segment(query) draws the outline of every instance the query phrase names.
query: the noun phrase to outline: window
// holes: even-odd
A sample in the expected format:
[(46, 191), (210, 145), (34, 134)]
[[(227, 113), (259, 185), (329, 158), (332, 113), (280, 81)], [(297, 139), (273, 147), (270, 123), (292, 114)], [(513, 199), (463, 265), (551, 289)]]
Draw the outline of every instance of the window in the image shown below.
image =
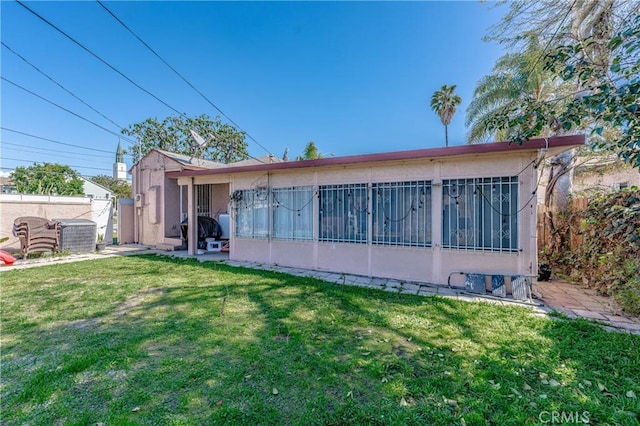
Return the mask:
[(278, 239), (295, 240), (311, 240), (313, 236), (312, 228), (313, 218), (313, 205), (314, 193), (312, 187), (296, 187), (292, 188), (280, 188), (272, 190), (273, 222), (273, 237)]
[(416, 246), (423, 247), (431, 245), (431, 183), (427, 181), (415, 181), (413, 182), (387, 183), (374, 184), (372, 188), (373, 227), (372, 238), (372, 243), (391, 246)]
[(195, 185), (196, 197), (197, 215), (202, 216), (211, 217), (211, 184), (202, 184), (200, 185)]
[(243, 190), (235, 191), (232, 197), (236, 207), (235, 216), (235, 236), (249, 238), (266, 238), (268, 234), (269, 210), (269, 203), (267, 189), (253, 189), (251, 190)]
[(620, 182), (613, 185), (613, 187), (614, 190), (623, 190), (628, 188), (629, 187), (629, 183), (627, 182)]
[(368, 189), (366, 184), (350, 184), (346, 185), (335, 185), (319, 186), (319, 241), (332, 242), (366, 243), (367, 238), (367, 217), (368, 199), (367, 195)]
[(496, 251), (516, 251), (518, 247), (517, 219), (518, 193), (518, 182), (517, 177), (503, 177), (497, 178), (458, 179), (443, 181), (443, 225), (442, 246), (448, 248)]

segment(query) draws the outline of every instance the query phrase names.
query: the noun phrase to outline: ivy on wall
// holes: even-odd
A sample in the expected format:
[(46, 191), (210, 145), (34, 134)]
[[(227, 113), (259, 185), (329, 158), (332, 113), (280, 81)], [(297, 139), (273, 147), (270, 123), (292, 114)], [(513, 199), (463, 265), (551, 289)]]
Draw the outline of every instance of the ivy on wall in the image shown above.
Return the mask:
[[(569, 212), (562, 218), (566, 225), (559, 231), (581, 236), (582, 243), (565, 249), (554, 259), (549, 259), (555, 267), (575, 281), (579, 281), (588, 286), (613, 297), (626, 312), (640, 316), (640, 189), (635, 187), (591, 199), (586, 210)], [(565, 242), (571, 238), (563, 238)]]

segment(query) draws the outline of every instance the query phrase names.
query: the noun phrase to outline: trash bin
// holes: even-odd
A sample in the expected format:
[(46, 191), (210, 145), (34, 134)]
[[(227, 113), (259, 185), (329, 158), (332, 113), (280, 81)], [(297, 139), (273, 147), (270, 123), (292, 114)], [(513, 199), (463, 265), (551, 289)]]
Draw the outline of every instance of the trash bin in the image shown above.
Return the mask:
[(59, 223), (60, 235), (60, 241), (59, 250), (74, 253), (88, 253), (96, 250), (96, 230), (97, 226), (95, 222), (87, 219), (53, 219)]

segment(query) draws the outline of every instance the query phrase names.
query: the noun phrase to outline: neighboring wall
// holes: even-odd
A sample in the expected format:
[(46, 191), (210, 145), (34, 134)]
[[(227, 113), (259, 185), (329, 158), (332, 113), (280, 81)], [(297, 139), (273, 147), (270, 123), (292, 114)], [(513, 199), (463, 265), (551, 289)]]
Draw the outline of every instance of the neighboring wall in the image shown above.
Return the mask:
[(617, 190), (623, 187), (640, 186), (640, 170), (619, 161), (611, 164), (587, 165), (579, 168), (574, 172), (572, 192), (582, 195), (597, 192), (608, 192)]
[[(624, 187), (640, 186), (640, 170), (632, 167), (613, 156), (606, 155), (596, 156), (592, 153), (590, 157), (577, 156), (575, 161), (576, 165), (569, 171), (571, 178), (571, 193), (573, 197), (588, 197), (600, 193), (606, 193), (619, 190)], [(539, 166), (540, 173), (538, 191), (538, 204), (543, 206), (550, 168), (548, 159)]]
[(108, 242), (112, 228), (112, 207), (111, 200), (92, 200), (87, 197), (55, 196), (11, 194), (0, 194), (0, 237), (10, 237), (8, 241), (2, 244), (2, 247), (18, 247), (19, 243), (12, 233), (14, 220), (19, 217), (26, 216), (34, 216), (49, 219), (87, 219), (95, 221), (97, 225), (98, 233), (102, 233), (108, 237), (104, 240)]

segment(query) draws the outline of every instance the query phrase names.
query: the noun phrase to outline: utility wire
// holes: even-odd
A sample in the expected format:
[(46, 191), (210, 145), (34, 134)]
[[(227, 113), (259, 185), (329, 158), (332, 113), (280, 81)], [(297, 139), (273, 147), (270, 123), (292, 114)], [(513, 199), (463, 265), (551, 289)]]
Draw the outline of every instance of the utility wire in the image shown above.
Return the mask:
[(244, 130), (229, 117), (204, 94), (172, 66), (162, 57), (148, 44), (130, 28), (121, 20), (100, 0), (96, 0), (98, 4), (139, 41), (161, 61), (190, 87), (197, 93), (210, 105), (238, 129), (244, 132), (248, 138), (254, 142), (269, 154), (273, 155), (268, 149), (254, 138), (247, 132)]
[(115, 136), (120, 138), (121, 135), (108, 129), (105, 127), (70, 110), (26, 88), (10, 80), (3, 76), (0, 76), (0, 80), (1, 79), (35, 96), (79, 118)]
[[(66, 151), (52, 150), (47, 148), (39, 147), (35, 147), (21, 144), (11, 143), (3, 141), (0, 141), (1, 145), (15, 146), (20, 148), (20, 152), (28, 152), (40, 154), (48, 154), (55, 153), (57, 157), (62, 157), (81, 160), (94, 161), (86, 158), (88, 157), (103, 158), (111, 158), (104, 155), (80, 154), (72, 156), (61, 155), (56, 153), (71, 154), (73, 154)], [(25, 149), (26, 148), (35, 148), (35, 150)]]
[(164, 101), (146, 89), (141, 86), (98, 55), (75, 39), (45, 18), (26, 5), (21, 0), (16, 0), (17, 3), (44, 22), (53, 28), (94, 57), (138, 88), (152, 97), (179, 115), (186, 117), (186, 115), (174, 108)]
[(55, 140), (38, 136), (28, 133), (8, 128), (0, 126), (0, 129), (14, 133), (38, 139), (43, 140), (56, 144), (73, 147), (92, 151), (113, 154), (112, 151), (103, 150), (95, 148), (90, 148), (78, 145), (76, 145)]
[(123, 127), (93, 107), (78, 96), (65, 87), (29, 61), (13, 49), (7, 45), (3, 40), (0, 43), (11, 52), (23, 61), (29, 65), (52, 82), (58, 86), (76, 99), (95, 112), (114, 125), (122, 130)]
[[(35, 162), (32, 160), (26, 160), (13, 158), (5, 157), (0, 157), (0, 160), (7, 160), (14, 161), (37, 164), (39, 162)], [(99, 168), (80, 166), (71, 165), (67, 165), (67, 166), (75, 168), (89, 169), (93, 170), (108, 171), (112, 171), (111, 169)], [(7, 168), (2, 168), (5, 169), (9, 169)], [(46, 163), (48, 162), (44, 162), (42, 163)]]

